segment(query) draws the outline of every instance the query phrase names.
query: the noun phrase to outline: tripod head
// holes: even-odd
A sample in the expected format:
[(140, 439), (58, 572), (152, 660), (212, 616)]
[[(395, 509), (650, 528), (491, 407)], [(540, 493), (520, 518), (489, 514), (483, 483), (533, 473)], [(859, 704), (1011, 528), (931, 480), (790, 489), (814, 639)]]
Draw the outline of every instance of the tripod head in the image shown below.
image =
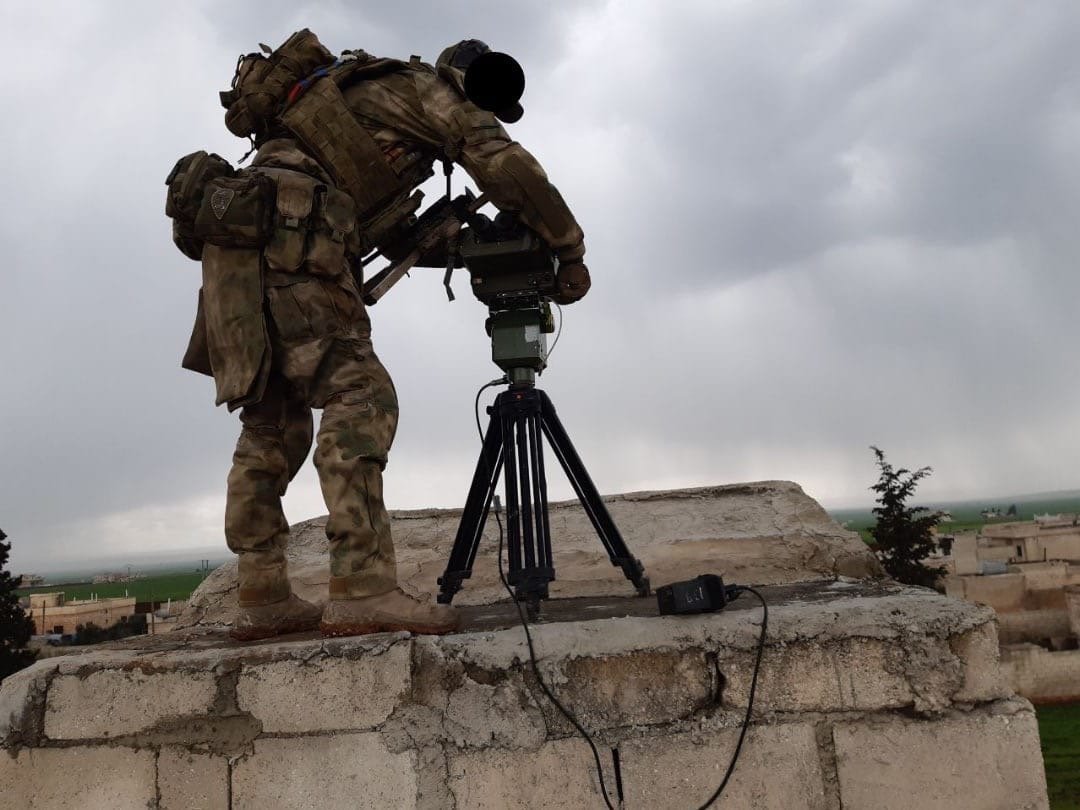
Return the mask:
[(486, 330), (491, 338), (493, 362), (504, 371), (511, 385), (515, 387), (528, 387), (534, 385), (536, 376), (546, 368), (548, 351), (547, 336), (555, 330), (549, 300), (536, 297), (531, 305), (523, 305), (510, 309), (497, 310), (492, 307), (485, 323)]

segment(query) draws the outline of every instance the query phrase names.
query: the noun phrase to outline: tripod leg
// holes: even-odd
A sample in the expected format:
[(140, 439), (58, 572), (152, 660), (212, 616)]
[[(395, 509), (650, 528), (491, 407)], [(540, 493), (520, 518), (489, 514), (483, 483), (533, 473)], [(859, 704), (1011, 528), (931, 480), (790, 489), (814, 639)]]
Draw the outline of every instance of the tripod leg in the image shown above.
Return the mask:
[(470, 577), (478, 548), (504, 460), (505, 446), (503, 426), (497, 397), (489, 422), (481, 451), (448, 563), (443, 575), (438, 580), (440, 590), (436, 601), (448, 605), (457, 591), (461, 589), (463, 580)]
[(524, 559), (524, 568), (533, 569), (536, 565), (535, 540), (533, 518), (533, 481), (531, 473), (531, 465), (528, 426), (531, 418), (530, 414), (518, 413), (514, 425), (514, 439), (517, 451), (522, 534)]
[(544, 465), (541, 420), (538, 414), (528, 420), (530, 455), (532, 462), (533, 500), (535, 510), (538, 564), (552, 570), (552, 579), (554, 577), (547, 495), (547, 485)]
[(642, 565), (630, 552), (626, 545), (556, 413), (553, 404), (543, 391), (537, 390), (541, 404), (541, 426), (609, 556), (612, 564), (622, 569), (625, 575), (635, 586), (640, 596), (648, 595), (650, 586)]
[(508, 498), (516, 497), (517, 518), (512, 524), (517, 533), (511, 540), (512, 561), (509, 582), (515, 586), (515, 598), (526, 603), (530, 616), (538, 616), (540, 602), (548, 597), (548, 585), (556, 577), (551, 563), (550, 541), (547, 532), (546, 494), (543, 490), (542, 459), (540, 443), (540, 401), (534, 388), (524, 390), (516, 389), (509, 391), (506, 409), (513, 412), (513, 418), (504, 420), (504, 440)]
[(514, 417), (509, 406), (502, 412), (503, 454), (505, 477), (506, 511), (507, 525), (506, 529), (509, 570), (508, 580), (511, 585), (519, 582), (522, 565), (521, 532), (521, 520), (519, 495), (517, 447), (514, 436)]

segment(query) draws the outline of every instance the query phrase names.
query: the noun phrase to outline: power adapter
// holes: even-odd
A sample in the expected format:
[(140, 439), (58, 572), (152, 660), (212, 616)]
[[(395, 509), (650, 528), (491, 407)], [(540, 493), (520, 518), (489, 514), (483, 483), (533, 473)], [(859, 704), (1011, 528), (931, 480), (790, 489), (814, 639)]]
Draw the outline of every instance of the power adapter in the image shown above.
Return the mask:
[(733, 585), (725, 586), (721, 575), (705, 574), (690, 580), (681, 581), (657, 588), (656, 592), (659, 611), (660, 615), (672, 615), (693, 614), (718, 611), (740, 594), (741, 588)]

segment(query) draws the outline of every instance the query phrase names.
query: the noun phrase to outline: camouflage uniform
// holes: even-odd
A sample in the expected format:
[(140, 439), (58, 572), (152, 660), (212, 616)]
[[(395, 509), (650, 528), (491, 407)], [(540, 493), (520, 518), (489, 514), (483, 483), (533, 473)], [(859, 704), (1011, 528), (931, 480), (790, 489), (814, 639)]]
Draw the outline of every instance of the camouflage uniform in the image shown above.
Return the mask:
[[(242, 429), (228, 479), (226, 535), (229, 548), (239, 555), (240, 605), (269, 605), (289, 596), (284, 551), (289, 534), (280, 499), (311, 447), (313, 407), (323, 409), (314, 459), (329, 512), (330, 598), (347, 599), (378, 595), (396, 587), (396, 570), (388, 516), (383, 503), (382, 474), (397, 426), (398, 406), (392, 381), (372, 349), (369, 320), (348, 264), (373, 245), (365, 243), (365, 228), (327, 166), (316, 160), (303, 142), (283, 127), (262, 142), (249, 172), (267, 174), (277, 185), (277, 225), (269, 245), (257, 250), (205, 246), (200, 312), (184, 366), (215, 376), (219, 402), (241, 410)], [(535, 159), (509, 137), (495, 117), (465, 100), (459, 71), (437, 71), (415, 60), (383, 75), (344, 87), (344, 99), (354, 118), (379, 146), (388, 164), (401, 178), (425, 179), (437, 159), (460, 162), (499, 209), (514, 211), (554, 247), (563, 262), (580, 260), (584, 252), (582, 231)], [(405, 182), (400, 194), (386, 205), (390, 209), (403, 203), (413, 188)], [(296, 231), (300, 221), (311, 223), (299, 236)]]

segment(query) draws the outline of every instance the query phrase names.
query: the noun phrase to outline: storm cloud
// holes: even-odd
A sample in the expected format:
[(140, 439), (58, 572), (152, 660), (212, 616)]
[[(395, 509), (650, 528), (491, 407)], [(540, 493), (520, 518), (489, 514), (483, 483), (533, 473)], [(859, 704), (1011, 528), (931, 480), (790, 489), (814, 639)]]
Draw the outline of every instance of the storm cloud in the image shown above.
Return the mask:
[[(212, 382), (179, 369), (199, 284), (198, 267), (173, 249), (164, 212), (164, 177), (178, 156), (203, 147), (237, 160), (247, 147), (225, 131), (216, 93), (228, 85), (237, 54), (310, 26), (329, 47), (432, 60), (449, 42), (475, 36), (517, 56), (527, 71), (526, 115), (510, 132), (539, 158), (585, 228), (594, 288), (584, 301), (566, 309), (563, 335), (542, 380), (602, 492), (778, 478), (796, 480), (825, 504), (866, 503), (875, 472), (868, 445), (877, 444), (898, 464), (936, 468), (919, 492), (928, 499), (1070, 488), (1078, 484), (1080, 382), (1076, 368), (1080, 187), (1080, 78), (1075, 57), (1080, 9), (1067, 2), (1021, 4), (701, 2), (299, 4), (279, 2), (144, 4), (3, 4), (3, 195), (0, 199), (0, 243), (6, 251), (0, 311), (2, 388), (0, 524), (11, 537), (16, 571), (79, 558), (220, 544), (225, 477), (237, 431), (236, 417), (212, 406)], [(447, 304), (436, 271), (417, 271), (372, 311), (375, 345), (397, 384), (403, 416), (385, 484), (390, 507), (455, 506), (464, 498), (478, 449), (471, 404), (477, 386), (495, 377), (480, 304), (464, 295)], [(285, 504), (293, 522), (324, 512), (312, 469), (295, 480)], [(553, 497), (570, 496), (569, 488), (555, 476)]]

